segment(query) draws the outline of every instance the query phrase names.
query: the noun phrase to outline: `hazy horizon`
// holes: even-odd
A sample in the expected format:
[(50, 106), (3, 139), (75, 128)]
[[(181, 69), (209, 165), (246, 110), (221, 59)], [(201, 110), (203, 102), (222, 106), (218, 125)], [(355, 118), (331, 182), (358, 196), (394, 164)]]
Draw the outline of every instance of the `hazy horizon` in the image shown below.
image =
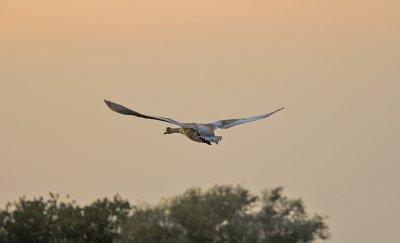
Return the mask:
[[(400, 31), (399, 2), (391, 1), (265, 1), (211, 1), (191, 2), (179, 0), (163, 1), (53, 1), (49, 0), (33, 1), (0, 1), (0, 96), (1, 120), (0, 159), (2, 175), (0, 179), (0, 207), (24, 194), (29, 197), (47, 195), (49, 191), (68, 194), (82, 204), (118, 193), (132, 202), (141, 201), (158, 202), (162, 197), (175, 195), (192, 186), (207, 188), (215, 184), (241, 184), (256, 193), (265, 188), (283, 186), (285, 196), (303, 199), (309, 212), (327, 215), (332, 238), (326, 242), (342, 243), (359, 242), (396, 242), (399, 226), (400, 180), (399, 176), (400, 94)], [(104, 103), (105, 98), (149, 115), (165, 116), (185, 122), (205, 122), (263, 114), (284, 106), (284, 110), (266, 119), (225, 130), (217, 130), (216, 134), (223, 137), (218, 147), (195, 143), (180, 135), (163, 136), (167, 123), (119, 115), (109, 110)]]

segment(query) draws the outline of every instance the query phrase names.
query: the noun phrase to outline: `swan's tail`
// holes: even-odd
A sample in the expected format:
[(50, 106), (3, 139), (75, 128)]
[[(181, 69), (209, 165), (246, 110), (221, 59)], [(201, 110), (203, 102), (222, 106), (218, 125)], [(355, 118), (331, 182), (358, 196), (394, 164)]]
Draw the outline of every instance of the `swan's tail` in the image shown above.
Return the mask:
[(210, 137), (202, 136), (202, 137), (204, 140), (218, 144), (218, 142), (220, 142), (222, 138), (222, 136), (214, 136)]

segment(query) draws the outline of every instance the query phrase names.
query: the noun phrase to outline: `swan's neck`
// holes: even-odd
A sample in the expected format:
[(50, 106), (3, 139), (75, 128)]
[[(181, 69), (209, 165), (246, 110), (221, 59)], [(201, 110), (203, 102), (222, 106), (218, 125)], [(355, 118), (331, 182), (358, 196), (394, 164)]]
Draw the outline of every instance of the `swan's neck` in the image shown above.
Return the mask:
[(167, 132), (168, 134), (177, 133), (182, 133), (182, 128), (170, 128)]

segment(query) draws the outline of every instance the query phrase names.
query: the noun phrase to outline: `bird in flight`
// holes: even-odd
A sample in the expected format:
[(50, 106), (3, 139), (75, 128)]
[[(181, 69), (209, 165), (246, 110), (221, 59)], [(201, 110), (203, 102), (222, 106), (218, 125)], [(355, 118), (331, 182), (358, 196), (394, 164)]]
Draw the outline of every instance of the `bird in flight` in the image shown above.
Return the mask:
[(119, 104), (106, 100), (104, 100), (108, 107), (112, 110), (118, 113), (126, 115), (131, 115), (147, 119), (151, 119), (169, 123), (179, 126), (176, 128), (167, 127), (164, 134), (180, 133), (184, 135), (190, 139), (194, 141), (211, 145), (211, 143), (216, 143), (217, 145), (222, 138), (223, 137), (214, 135), (214, 130), (219, 128), (224, 129), (230, 128), (244, 123), (251, 122), (258, 120), (263, 119), (270, 116), (275, 113), (283, 109), (283, 107), (272, 112), (256, 116), (245, 118), (235, 119), (221, 120), (210, 123), (185, 123), (174, 120), (169, 118), (154, 116), (145, 115), (138, 112), (132, 110)]

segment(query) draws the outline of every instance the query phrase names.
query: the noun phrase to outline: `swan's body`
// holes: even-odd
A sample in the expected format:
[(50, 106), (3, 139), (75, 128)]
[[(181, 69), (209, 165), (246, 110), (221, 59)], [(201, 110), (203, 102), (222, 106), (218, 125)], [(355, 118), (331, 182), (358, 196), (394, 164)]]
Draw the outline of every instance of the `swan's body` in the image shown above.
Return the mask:
[(104, 101), (110, 109), (118, 113), (126, 115), (131, 115), (143, 118), (157, 120), (173, 124), (179, 126), (179, 128), (173, 128), (167, 127), (165, 134), (180, 133), (184, 135), (190, 139), (197, 142), (209, 144), (214, 143), (218, 144), (218, 142), (223, 138), (220, 136), (215, 136), (214, 131), (219, 128), (226, 129), (238, 125), (245, 123), (254, 121), (265, 118), (283, 109), (283, 107), (275, 111), (262, 115), (239, 119), (220, 120), (212, 123), (203, 124), (201, 123), (184, 123), (168, 118), (153, 116), (144, 115), (120, 105), (107, 100)]
[[(207, 130), (203, 130), (203, 132), (198, 132), (200, 131), (193, 128), (170, 128), (169, 126), (164, 134), (180, 133), (184, 135), (190, 139), (197, 142), (204, 143), (211, 145), (211, 142), (218, 144), (222, 137), (218, 136), (215, 136), (213, 131), (209, 129)], [(200, 124), (191, 124), (195, 126)]]

